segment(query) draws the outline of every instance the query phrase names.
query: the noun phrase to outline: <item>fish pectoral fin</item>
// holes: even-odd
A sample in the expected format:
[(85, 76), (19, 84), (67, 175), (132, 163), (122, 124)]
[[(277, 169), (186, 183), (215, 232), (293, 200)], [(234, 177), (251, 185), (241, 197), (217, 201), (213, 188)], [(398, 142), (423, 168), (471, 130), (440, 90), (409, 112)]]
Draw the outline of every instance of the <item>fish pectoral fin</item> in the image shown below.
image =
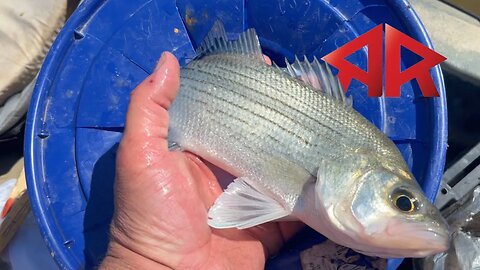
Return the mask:
[(279, 222), (287, 222), (296, 221), (300, 221), (300, 219), (293, 215), (290, 215), (283, 217), (276, 220), (274, 221)]
[(248, 178), (241, 177), (234, 180), (220, 196), (215, 203), (210, 209), (208, 213), (208, 224), (214, 228), (232, 228), (245, 229), (268, 222), (284, 218), (290, 215), (291, 211), (287, 210), (273, 198), (265, 194), (250, 184)]

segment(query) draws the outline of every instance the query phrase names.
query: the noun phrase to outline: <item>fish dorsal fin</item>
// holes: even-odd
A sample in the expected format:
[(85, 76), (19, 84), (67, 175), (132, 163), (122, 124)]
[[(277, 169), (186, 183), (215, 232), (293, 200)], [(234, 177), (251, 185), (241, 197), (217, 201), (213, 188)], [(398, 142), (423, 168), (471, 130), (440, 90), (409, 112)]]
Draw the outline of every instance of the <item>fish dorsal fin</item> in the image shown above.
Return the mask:
[(274, 66), (285, 72), (295, 78), (299, 79), (316, 90), (324, 93), (352, 107), (352, 98), (346, 96), (344, 90), (337, 77), (333, 75), (332, 71), (326, 62), (322, 61), (320, 62), (315, 56), (312, 62), (309, 62), (305, 55), (303, 61), (300, 61), (296, 55), (294, 63), (290, 64), (285, 57), (286, 68), (282, 69), (275, 65)]
[(258, 37), (255, 30), (251, 28), (240, 34), (238, 40), (229, 41), (226, 32), (222, 23), (217, 20), (196, 52), (199, 57), (207, 55), (222, 53), (242, 54), (245, 55), (253, 56), (263, 61), (263, 57)]

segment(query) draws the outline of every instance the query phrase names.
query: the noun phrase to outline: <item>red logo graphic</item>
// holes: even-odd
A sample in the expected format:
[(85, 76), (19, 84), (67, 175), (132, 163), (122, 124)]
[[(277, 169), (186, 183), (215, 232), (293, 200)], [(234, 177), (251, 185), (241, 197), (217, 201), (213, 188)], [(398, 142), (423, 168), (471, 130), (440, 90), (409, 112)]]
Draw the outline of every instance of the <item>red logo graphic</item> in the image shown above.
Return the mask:
[[(385, 97), (400, 97), (400, 86), (411, 80), (416, 78), (423, 96), (428, 97), (438, 97), (439, 95), (429, 71), (433, 67), (446, 60), (446, 58), (389, 25), (385, 23)], [(353, 77), (368, 87), (368, 96), (373, 97), (378, 97), (382, 95), (382, 90), (383, 74), (382, 70), (383, 60), (382, 48), (383, 36), (383, 25), (378, 25), (362, 35), (327, 55), (322, 59), (339, 70), (338, 75), (341, 84), (346, 92)], [(359, 68), (346, 60), (345, 58), (363, 47), (368, 46), (368, 59), (367, 72)], [(422, 57), (423, 59), (417, 63), (401, 72), (400, 58), (401, 50), (402, 46)]]

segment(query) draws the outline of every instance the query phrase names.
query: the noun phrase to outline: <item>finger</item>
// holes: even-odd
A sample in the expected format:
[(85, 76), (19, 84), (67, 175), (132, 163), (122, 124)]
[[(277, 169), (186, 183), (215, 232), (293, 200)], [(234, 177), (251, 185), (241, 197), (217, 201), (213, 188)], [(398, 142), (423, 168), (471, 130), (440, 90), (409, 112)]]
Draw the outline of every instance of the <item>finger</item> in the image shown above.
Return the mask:
[(276, 239), (273, 237), (267, 241), (261, 241), (268, 252), (267, 257), (273, 256), (277, 254), (284, 244), (288, 241), (302, 229), (307, 225), (299, 221), (287, 221), (285, 222), (274, 222), (276, 229), (271, 231), (277, 231), (278, 238)]
[[(168, 110), (178, 91), (179, 87), (179, 65), (177, 59), (170, 52), (165, 52), (160, 59), (154, 72), (149, 76), (132, 92), (125, 125), (124, 139), (132, 143), (132, 146), (138, 146), (147, 145), (150, 147), (157, 147), (161, 150), (167, 150), (168, 146), (167, 140), (168, 130)], [(155, 142), (151, 146), (150, 142)]]
[(284, 240), (287, 241), (289, 240), (302, 229), (306, 226), (303, 222), (297, 221), (291, 221), (289, 222), (279, 222), (278, 225), (281, 234)]
[(191, 165), (190, 170), (194, 176), (198, 191), (201, 199), (206, 209), (210, 208), (218, 197), (223, 191), (215, 176), (208, 166), (199, 158), (192, 153), (186, 152), (185, 154), (186, 158), (190, 161)]
[(267, 258), (277, 253), (283, 245), (295, 235), (300, 230), (305, 227), (304, 223), (297, 221), (287, 221), (283, 222), (271, 222), (260, 225), (247, 229), (246, 231), (255, 238), (259, 240), (262, 244), (264, 248), (266, 258)]
[(263, 58), (265, 62), (266, 63), (268, 63), (266, 64), (271, 66), (272, 65), (272, 61), (271, 60), (267, 55), (263, 55)]

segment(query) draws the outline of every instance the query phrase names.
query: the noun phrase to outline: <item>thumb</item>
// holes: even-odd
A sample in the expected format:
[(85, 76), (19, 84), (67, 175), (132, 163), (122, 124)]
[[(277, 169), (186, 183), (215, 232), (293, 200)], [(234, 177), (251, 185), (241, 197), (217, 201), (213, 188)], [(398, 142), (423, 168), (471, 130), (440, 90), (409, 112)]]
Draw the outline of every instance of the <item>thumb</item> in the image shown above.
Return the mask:
[(137, 141), (144, 140), (151, 141), (155, 141), (156, 144), (160, 144), (162, 149), (167, 150), (168, 120), (168, 109), (176, 95), (179, 87), (179, 64), (175, 57), (169, 52), (164, 52), (161, 57), (154, 72), (148, 77), (132, 92), (126, 120), (124, 137), (128, 137)]
[(141, 83), (136, 88), (132, 93), (127, 113), (124, 133), (120, 149), (128, 151), (127, 155), (139, 162), (148, 161), (148, 154), (144, 150), (157, 152), (168, 151), (168, 144), (167, 140), (169, 123), (168, 110), (178, 91), (179, 87), (179, 74), (180, 72), (178, 60), (169, 52), (164, 52), (161, 57), (154, 72)]

